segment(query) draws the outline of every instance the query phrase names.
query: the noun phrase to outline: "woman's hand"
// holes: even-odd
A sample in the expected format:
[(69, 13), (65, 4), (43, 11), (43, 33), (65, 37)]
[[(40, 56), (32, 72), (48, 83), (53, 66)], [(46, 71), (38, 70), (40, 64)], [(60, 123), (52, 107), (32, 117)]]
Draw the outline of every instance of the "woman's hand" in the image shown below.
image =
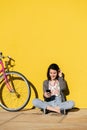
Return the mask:
[(64, 76), (62, 74), (62, 71), (60, 69), (58, 72), (58, 76), (60, 77)]
[(51, 96), (51, 92), (45, 92), (44, 95), (45, 98), (50, 98)]

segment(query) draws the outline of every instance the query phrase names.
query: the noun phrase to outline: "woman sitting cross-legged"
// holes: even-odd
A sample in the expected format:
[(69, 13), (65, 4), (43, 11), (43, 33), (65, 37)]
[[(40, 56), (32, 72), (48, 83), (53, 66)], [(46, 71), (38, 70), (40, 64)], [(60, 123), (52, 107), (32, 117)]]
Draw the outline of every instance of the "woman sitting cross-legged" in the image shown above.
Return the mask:
[(46, 110), (53, 111), (59, 113), (66, 114), (66, 111), (73, 108), (75, 103), (73, 103), (75, 102), (71, 100), (67, 101), (64, 100), (64, 96), (63, 92), (66, 88), (66, 83), (64, 79), (61, 71), (57, 64), (52, 64), (48, 67), (47, 74), (47, 81), (46, 79), (43, 83), (43, 91), (44, 99), (45, 99), (44, 101), (37, 98), (36, 97), (33, 101), (33, 105), (38, 108), (43, 109), (44, 113), (46, 113)]

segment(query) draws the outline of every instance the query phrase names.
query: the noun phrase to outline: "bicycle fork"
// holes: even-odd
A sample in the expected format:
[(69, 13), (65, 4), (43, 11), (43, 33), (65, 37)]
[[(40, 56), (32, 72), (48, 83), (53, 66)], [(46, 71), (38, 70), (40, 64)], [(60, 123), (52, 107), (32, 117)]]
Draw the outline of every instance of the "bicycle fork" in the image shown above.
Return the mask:
[[(20, 94), (17, 92), (16, 91), (14, 87), (14, 85), (12, 79), (10, 78), (12, 78), (9, 74), (9, 79), (8, 78), (6, 74), (4, 74), (5, 83), (6, 83), (8, 89), (11, 93), (15, 93), (18, 98), (20, 98)], [(10, 85), (9, 81), (10, 80), (11, 81), (11, 85)], [(12, 84), (12, 88), (11, 86)]]
[(4, 76), (5, 82), (7, 87), (10, 92), (15, 92), (13, 88), (11, 86), (8, 80), (9, 80), (6, 74), (2, 75)]

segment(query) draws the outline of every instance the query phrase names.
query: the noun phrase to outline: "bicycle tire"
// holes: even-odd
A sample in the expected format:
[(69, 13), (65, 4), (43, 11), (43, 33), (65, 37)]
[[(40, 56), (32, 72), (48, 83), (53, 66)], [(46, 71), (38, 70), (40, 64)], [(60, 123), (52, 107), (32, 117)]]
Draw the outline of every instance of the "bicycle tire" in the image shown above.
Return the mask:
[[(15, 112), (20, 110), (24, 108), (27, 104), (29, 102), (31, 91), (30, 86), (28, 81), (24, 75), (16, 71), (9, 71), (11, 72), (6, 72), (7, 77), (9, 77), (8, 80), (9, 83), (14, 90), (14, 92), (10, 92), (7, 87), (5, 82), (2, 83), (0, 93), (1, 99), (0, 97), (1, 101), (1, 104), (0, 104), (2, 108), (6, 110), (11, 112)], [(2, 78), (3, 80), (3, 75)]]

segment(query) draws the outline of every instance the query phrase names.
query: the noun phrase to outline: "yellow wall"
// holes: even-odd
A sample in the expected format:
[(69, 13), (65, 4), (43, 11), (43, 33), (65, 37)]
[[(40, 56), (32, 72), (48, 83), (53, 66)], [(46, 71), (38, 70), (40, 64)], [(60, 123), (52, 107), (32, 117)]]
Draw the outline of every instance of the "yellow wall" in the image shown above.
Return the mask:
[[(85, 0), (13, 0), (3, 0), (1, 1), (0, 2), (0, 51), (1, 51), (6, 55), (11, 55), (16, 61), (16, 65), (15, 70), (17, 70), (21, 72), (31, 81), (38, 91), (39, 97), (40, 98), (42, 98), (42, 83), (45, 78), (46, 80), (46, 72), (49, 65), (50, 64), (54, 62), (57, 63), (65, 74), (65, 79), (67, 80), (70, 91), (70, 95), (66, 97), (69, 99), (73, 99), (76, 103), (76, 107), (85, 108), (87, 108), (87, 62), (86, 58), (87, 54), (87, 1)], [(31, 102), (34, 97), (34, 93), (32, 89), (33, 96), (32, 94)], [(28, 107), (30, 107), (31, 101)]]

